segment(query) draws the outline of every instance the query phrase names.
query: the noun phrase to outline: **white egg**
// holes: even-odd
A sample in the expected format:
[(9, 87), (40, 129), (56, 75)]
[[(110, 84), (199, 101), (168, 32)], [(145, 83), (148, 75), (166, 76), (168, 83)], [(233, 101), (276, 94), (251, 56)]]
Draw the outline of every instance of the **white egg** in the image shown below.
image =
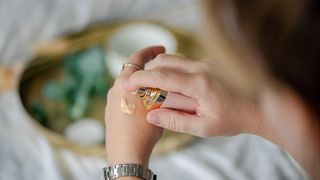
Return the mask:
[(93, 145), (97, 145), (101, 144), (104, 140), (105, 136), (105, 129), (102, 123), (97, 120), (93, 119), (86, 118), (73, 123), (66, 128), (64, 133), (66, 138), (70, 141), (74, 143), (88, 146)]

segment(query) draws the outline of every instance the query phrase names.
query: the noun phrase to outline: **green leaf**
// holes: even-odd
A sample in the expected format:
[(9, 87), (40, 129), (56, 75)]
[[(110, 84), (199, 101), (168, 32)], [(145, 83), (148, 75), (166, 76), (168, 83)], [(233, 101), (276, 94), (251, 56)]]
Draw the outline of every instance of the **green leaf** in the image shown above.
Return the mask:
[(45, 84), (43, 92), (45, 96), (49, 98), (50, 99), (55, 100), (59, 100), (64, 98), (64, 94), (65, 94), (64, 88), (61, 84), (56, 81), (50, 80), (52, 81), (49, 81)]

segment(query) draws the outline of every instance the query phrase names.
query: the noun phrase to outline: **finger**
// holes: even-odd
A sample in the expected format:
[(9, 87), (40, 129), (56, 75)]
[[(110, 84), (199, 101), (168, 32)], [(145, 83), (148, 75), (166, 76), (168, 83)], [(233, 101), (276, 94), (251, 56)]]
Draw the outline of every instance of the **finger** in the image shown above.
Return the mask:
[(133, 91), (138, 89), (142, 87), (147, 87), (158, 88), (167, 91), (172, 92), (176, 92), (181, 93), (187, 96), (194, 97), (194, 92), (196, 87), (192, 86), (194, 85), (194, 76), (193, 74), (174, 71), (166, 69), (159, 69), (157, 70), (153, 70), (145, 71), (147, 70), (142, 71), (138, 71), (132, 74), (125, 84), (125, 88), (129, 91)]
[[(129, 58), (127, 63), (131, 63), (136, 65), (142, 68), (143, 69), (146, 62), (147, 62), (152, 59), (154, 59), (157, 55), (165, 52), (165, 48), (162, 46), (153, 46), (151, 47), (145, 48), (135, 53)], [(122, 72), (120, 76), (121, 77), (126, 79), (127, 78), (133, 73), (136, 71), (137, 71), (137, 69), (132, 67), (126, 67)]]
[(164, 69), (173, 69), (178, 70), (184, 72), (190, 73), (198, 71), (198, 69), (199, 69), (196, 61), (192, 61), (184, 57), (175, 55), (165, 54), (159, 54), (159, 55), (155, 57), (153, 61), (149, 61), (145, 66), (145, 70)]
[(199, 107), (198, 102), (194, 99), (190, 97), (184, 96), (180, 94), (170, 92), (169, 94), (168, 92), (166, 99), (161, 106), (161, 108), (173, 109), (177, 110), (181, 110), (183, 111), (191, 114), (195, 114), (198, 107)]
[(171, 131), (180, 132), (197, 135), (199, 132), (201, 125), (201, 118), (198, 116), (193, 114), (189, 114), (182, 111), (179, 111), (170, 109), (160, 108), (161, 109), (157, 109), (150, 111), (147, 115), (147, 122), (163, 128), (171, 130)]

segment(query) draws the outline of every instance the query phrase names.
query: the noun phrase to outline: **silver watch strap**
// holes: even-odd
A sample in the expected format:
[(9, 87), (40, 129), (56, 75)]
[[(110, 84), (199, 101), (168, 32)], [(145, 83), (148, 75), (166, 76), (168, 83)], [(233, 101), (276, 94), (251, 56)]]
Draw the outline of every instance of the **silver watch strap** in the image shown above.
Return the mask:
[(137, 164), (119, 164), (115, 165), (103, 168), (105, 180), (113, 180), (119, 177), (129, 176), (133, 177), (137, 177), (142, 179), (145, 180), (156, 180), (156, 175), (149, 169), (141, 165)]

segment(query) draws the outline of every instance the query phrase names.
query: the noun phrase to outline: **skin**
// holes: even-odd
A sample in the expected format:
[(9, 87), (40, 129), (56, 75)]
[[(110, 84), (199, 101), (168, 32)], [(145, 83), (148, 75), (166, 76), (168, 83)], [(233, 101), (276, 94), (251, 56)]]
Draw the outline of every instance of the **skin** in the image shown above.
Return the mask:
[(320, 127), (319, 120), (311, 110), (309, 106), (292, 90), (288, 88), (272, 91), (268, 90), (263, 93), (261, 107), (261, 113), (264, 120), (264, 125), (257, 134), (278, 145), (291, 154), (296, 161), (304, 168), (309, 175), (311, 179), (320, 179)]
[(130, 116), (134, 115), (135, 111), (135, 104), (128, 104), (127, 100), (125, 100), (127, 99), (123, 97), (121, 100), (121, 111), (124, 113), (129, 115)]
[[(231, 93), (217, 80), (212, 72), (208, 61), (191, 61), (186, 58), (178, 56), (163, 54), (159, 54), (154, 60), (147, 63), (144, 70), (135, 72), (125, 81), (124, 86), (127, 91), (134, 91), (141, 87), (150, 87), (159, 88), (171, 92), (176, 92), (195, 99), (198, 103), (198, 107), (196, 113), (191, 114), (175, 110), (163, 108), (150, 111), (149, 113), (145, 114), (148, 122), (159, 127), (203, 137), (209, 137), (221, 135), (234, 135), (242, 133), (254, 134), (262, 137), (276, 144), (291, 154), (313, 179), (320, 179), (320, 155), (320, 127), (319, 120), (310, 109), (305, 101), (289, 87), (283, 86), (281, 88), (267, 87), (261, 91), (258, 103), (237, 96)], [(154, 148), (144, 146), (143, 149), (147, 149)]]
[[(134, 95), (129, 92), (124, 90), (124, 82), (128, 79), (130, 75), (136, 71), (136, 69), (127, 67), (123, 71), (120, 76), (115, 82), (112, 88), (108, 91), (107, 104), (105, 111), (106, 135), (106, 149), (108, 154), (107, 161), (109, 166), (124, 163), (133, 163), (142, 164), (148, 168), (149, 158), (153, 148), (161, 137), (164, 129), (147, 123), (145, 118), (147, 113), (141, 101), (138, 96)], [(150, 47), (138, 52), (128, 59), (128, 63), (133, 63), (143, 68), (146, 62), (155, 57), (160, 53), (164, 53), (164, 47)], [(121, 99), (126, 98), (128, 104), (135, 104), (135, 113), (130, 115), (122, 110), (121, 106)], [(121, 179), (138, 179), (133, 177), (122, 177)]]
[(231, 94), (228, 90), (217, 81), (211, 71), (206, 61), (199, 61), (193, 62), (183, 57), (165, 54), (161, 54), (147, 64), (144, 71), (139, 71), (132, 74), (125, 85), (125, 88), (130, 91), (143, 87), (153, 87), (162, 89), (166, 91), (178, 93), (196, 100), (198, 104), (196, 113), (192, 114), (165, 108), (157, 109), (150, 112), (147, 116), (147, 121), (162, 127), (175, 131), (187, 133), (202, 137), (208, 137), (220, 135), (233, 135), (248, 132), (252, 132), (258, 129), (262, 123), (254, 104)]
[[(127, 61), (142, 66), (151, 59), (155, 59), (147, 63), (144, 71), (137, 71), (133, 68), (126, 68), (109, 91), (105, 117), (107, 133), (106, 138), (106, 144), (108, 165), (124, 163), (138, 163), (147, 167), (152, 150), (161, 137), (164, 128), (204, 137), (208, 137), (220, 135), (233, 135), (243, 133), (248, 133), (260, 136), (278, 145), (293, 156), (313, 179), (319, 179), (320, 129), (319, 121), (303, 99), (291, 89), (285, 86), (276, 89), (271, 87), (264, 89), (260, 96), (259, 104), (233, 95), (210, 73), (210, 67), (206, 61), (191, 61), (182, 57), (164, 54), (164, 47), (152, 47), (139, 51)], [(176, 92), (195, 99), (198, 103), (198, 107), (196, 113), (191, 114), (164, 108), (146, 112), (140, 99), (130, 93), (141, 87), (154, 87), (172, 92)], [(135, 104), (135, 112), (131, 115), (123, 112), (121, 105), (121, 98), (126, 98), (128, 104)], [(133, 177), (122, 177), (121, 179), (138, 179)]]

